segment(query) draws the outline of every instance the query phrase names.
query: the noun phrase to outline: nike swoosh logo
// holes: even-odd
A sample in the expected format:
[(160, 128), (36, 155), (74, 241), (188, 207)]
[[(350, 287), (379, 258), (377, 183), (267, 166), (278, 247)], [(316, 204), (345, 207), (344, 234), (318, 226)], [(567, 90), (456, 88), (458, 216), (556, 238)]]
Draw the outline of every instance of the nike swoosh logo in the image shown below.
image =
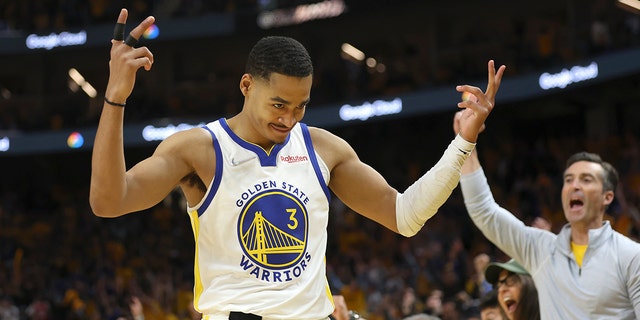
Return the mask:
[(250, 158), (239, 160), (237, 160), (234, 158), (231, 159), (231, 162), (233, 166), (238, 166), (251, 160), (255, 159), (257, 157), (250, 157)]

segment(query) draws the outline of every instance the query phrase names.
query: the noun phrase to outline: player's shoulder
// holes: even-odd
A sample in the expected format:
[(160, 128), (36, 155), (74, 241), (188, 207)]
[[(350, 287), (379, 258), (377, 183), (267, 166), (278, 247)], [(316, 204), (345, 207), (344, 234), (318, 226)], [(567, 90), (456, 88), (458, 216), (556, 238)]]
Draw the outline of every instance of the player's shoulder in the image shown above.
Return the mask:
[(311, 134), (313, 138), (314, 135), (324, 135), (326, 134), (333, 135), (331, 132), (325, 129), (317, 127), (311, 126), (307, 126), (308, 129), (310, 134)]
[(315, 147), (324, 146), (332, 146), (340, 143), (344, 143), (344, 140), (333, 133), (325, 129), (317, 127), (313, 127), (309, 126), (308, 128), (310, 136), (313, 142)]
[(176, 132), (172, 134), (162, 141), (159, 145), (169, 147), (174, 150), (185, 149), (190, 150), (191, 152), (196, 150), (213, 148), (212, 141), (212, 137), (206, 129), (198, 127), (188, 129)]
[(333, 133), (325, 129), (314, 127), (309, 127), (309, 131), (314, 148), (331, 168), (333, 163), (338, 163), (350, 158), (357, 158), (353, 149), (345, 140)]
[(156, 154), (162, 154), (166, 157), (171, 159), (183, 161), (198, 172), (203, 174), (215, 171), (215, 162), (216, 156), (212, 136), (205, 128), (197, 127), (174, 133), (163, 141), (161, 143), (156, 151)]

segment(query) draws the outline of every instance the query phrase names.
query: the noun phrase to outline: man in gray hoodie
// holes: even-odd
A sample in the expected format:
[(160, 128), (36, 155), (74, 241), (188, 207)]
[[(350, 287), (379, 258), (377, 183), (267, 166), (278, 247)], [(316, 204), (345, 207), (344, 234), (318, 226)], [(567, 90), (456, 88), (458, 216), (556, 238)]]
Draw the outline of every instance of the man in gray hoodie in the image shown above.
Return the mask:
[[(613, 230), (609, 222), (603, 219), (607, 207), (612, 203), (618, 181), (618, 174), (615, 168), (596, 154), (584, 152), (576, 153), (568, 159), (564, 173), (564, 181), (561, 194), (563, 211), (568, 222), (558, 234), (526, 225), (511, 213), (497, 204), (494, 199), (475, 150), (463, 165), (460, 183), (466, 207), (472, 220), (488, 239), (505, 253), (523, 265), (532, 276), (539, 294), (541, 319), (640, 319), (640, 244)], [(465, 116), (463, 111), (457, 113), (454, 122), (454, 131), (458, 131), (458, 121)]]

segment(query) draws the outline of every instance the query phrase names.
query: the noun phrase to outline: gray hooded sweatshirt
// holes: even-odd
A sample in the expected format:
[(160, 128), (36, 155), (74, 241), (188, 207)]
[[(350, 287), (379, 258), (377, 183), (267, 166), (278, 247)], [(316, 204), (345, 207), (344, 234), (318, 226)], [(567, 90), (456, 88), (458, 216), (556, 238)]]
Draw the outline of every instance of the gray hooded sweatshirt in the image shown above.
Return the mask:
[(469, 174), (462, 175), (460, 182), (465, 204), (471, 218), (484, 235), (489, 240), (505, 253), (525, 267), (532, 276), (539, 294), (541, 316), (542, 320), (577, 319), (640, 319), (640, 244), (615, 231), (606, 220), (600, 228), (589, 231), (589, 243), (582, 262), (582, 268), (578, 266), (570, 247), (570, 224), (565, 225), (558, 235), (551, 232), (528, 226), (508, 211), (498, 205), (494, 200), (482, 168)]

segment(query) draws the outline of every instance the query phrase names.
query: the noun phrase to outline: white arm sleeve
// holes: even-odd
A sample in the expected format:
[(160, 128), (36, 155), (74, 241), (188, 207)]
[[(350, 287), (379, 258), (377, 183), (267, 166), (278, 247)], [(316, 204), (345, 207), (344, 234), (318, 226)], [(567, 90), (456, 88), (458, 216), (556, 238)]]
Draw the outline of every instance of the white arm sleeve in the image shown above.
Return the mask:
[(460, 179), (462, 165), (474, 148), (476, 143), (471, 143), (465, 140), (458, 134), (451, 142), (438, 162), (426, 173), (402, 193), (398, 193), (396, 200), (396, 215), (397, 225), (399, 233), (407, 237), (415, 235), (422, 227), (427, 220), (432, 217), (448, 198), (456, 187)]

